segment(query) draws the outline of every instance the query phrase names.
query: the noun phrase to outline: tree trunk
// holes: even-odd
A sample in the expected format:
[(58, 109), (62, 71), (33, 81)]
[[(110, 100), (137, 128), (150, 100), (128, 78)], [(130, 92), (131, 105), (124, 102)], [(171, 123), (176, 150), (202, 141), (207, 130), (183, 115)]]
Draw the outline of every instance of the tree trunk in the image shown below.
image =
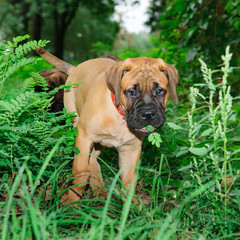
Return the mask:
[(41, 39), (42, 27), (42, 18), (41, 14), (37, 13), (37, 15), (36, 13), (33, 20), (33, 24), (32, 35), (33, 39), (39, 41)]
[[(41, 39), (42, 29), (42, 18), (41, 14), (38, 14), (38, 13), (34, 15), (33, 19), (32, 32), (32, 36), (31, 36), (33, 40), (39, 41)], [(34, 56), (38, 56), (39, 55), (35, 52), (37, 51), (32, 51), (32, 53)]]
[(68, 27), (75, 15), (79, 5), (80, 0), (76, 0), (74, 4), (73, 3), (70, 5), (65, 6), (65, 11), (61, 13), (58, 13), (56, 9), (54, 12), (54, 27), (55, 31), (54, 36), (55, 34), (54, 42), (55, 56), (56, 56), (62, 59), (63, 58), (64, 50), (64, 40), (66, 32)]
[(54, 48), (55, 50), (54, 55), (58, 57), (59, 58), (63, 59), (64, 47), (64, 39), (66, 31), (66, 29), (56, 28), (55, 31)]
[(24, 2), (23, 1), (22, 8), (23, 23), (24, 27), (24, 34), (28, 33), (29, 29), (29, 17), (27, 17), (27, 13), (29, 12), (29, 4)]

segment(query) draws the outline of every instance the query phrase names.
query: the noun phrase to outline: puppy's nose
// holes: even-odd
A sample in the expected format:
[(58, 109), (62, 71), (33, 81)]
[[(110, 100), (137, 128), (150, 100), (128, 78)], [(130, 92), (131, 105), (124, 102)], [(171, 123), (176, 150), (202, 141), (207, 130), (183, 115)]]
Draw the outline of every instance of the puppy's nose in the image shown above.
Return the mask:
[(143, 120), (153, 120), (156, 116), (156, 111), (152, 110), (148, 110), (141, 112), (140, 115)]

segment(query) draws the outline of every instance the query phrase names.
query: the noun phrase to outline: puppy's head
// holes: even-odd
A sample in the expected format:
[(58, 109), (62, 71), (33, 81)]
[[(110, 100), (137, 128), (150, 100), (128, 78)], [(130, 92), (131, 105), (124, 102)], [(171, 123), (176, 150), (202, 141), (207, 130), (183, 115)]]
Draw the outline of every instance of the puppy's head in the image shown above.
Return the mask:
[[(116, 100), (116, 104), (121, 106), (125, 112), (125, 114), (128, 126), (132, 131), (140, 135), (146, 136), (155, 131), (163, 125), (165, 121), (165, 117), (164, 113), (169, 96), (169, 92), (174, 102), (177, 104), (178, 100), (176, 92), (176, 88), (178, 83), (178, 72), (175, 67), (166, 63), (161, 59), (155, 59), (144, 57), (129, 59), (113, 64), (106, 72), (106, 81), (109, 89), (114, 93)], [(150, 133), (145, 127), (152, 124), (153, 129)]]

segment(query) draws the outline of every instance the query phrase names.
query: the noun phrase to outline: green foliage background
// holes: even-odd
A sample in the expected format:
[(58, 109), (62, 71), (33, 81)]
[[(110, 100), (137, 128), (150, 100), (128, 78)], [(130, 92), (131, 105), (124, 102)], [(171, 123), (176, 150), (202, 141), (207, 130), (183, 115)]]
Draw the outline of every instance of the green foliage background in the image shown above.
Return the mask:
[(65, 57), (67, 61), (73, 60), (82, 61), (94, 56), (96, 55), (90, 53), (91, 45), (97, 41), (103, 41), (108, 44), (112, 45), (119, 30), (119, 24), (112, 19), (114, 8), (119, 2), (124, 2), (121, 0), (97, 0), (65, 0), (61, 1), (49, 0), (48, 1), (44, 0), (41, 1), (37, 0), (32, 1), (26, 0), (21, 1), (13, 0), (2, 0), (0, 3), (0, 24), (1, 28), (0, 35), (5, 39), (11, 39), (15, 36), (29, 33), (34, 40), (47, 39), (51, 40), (51, 45), (48, 46), (50, 51), (61, 58)]
[[(101, 166), (106, 187), (109, 192), (108, 198), (104, 200), (94, 199), (91, 192), (86, 192), (85, 198), (80, 200), (74, 205), (63, 206), (60, 201), (67, 189), (71, 170), (72, 153), (78, 150), (74, 148), (76, 131), (71, 124), (72, 114), (62, 113), (49, 113), (53, 92), (35, 93), (34, 84), (39, 81), (47, 91), (46, 82), (35, 72), (52, 67), (38, 57), (31, 57), (30, 52), (34, 45), (45, 47), (47, 41), (37, 41), (24, 43), (30, 36), (18, 37), (12, 41), (0, 43), (0, 193), (0, 226), (2, 239), (173, 239), (239, 239), (240, 217), (240, 143), (239, 70), (239, 1), (196, 1), (187, 1), (175, 0), (167, 1), (151, 0), (149, 23), (152, 28), (151, 38), (147, 38), (145, 34), (134, 35), (130, 34), (120, 35), (121, 46), (112, 45), (118, 25), (108, 20), (114, 7), (110, 3), (101, 23), (90, 14), (95, 11), (95, 16), (102, 13), (95, 8), (90, 9), (87, 0), (85, 6), (78, 9), (78, 14), (67, 29), (65, 39), (65, 52), (70, 60), (78, 56), (80, 61), (86, 58), (108, 54), (116, 55), (122, 58), (145, 56), (161, 58), (178, 68), (180, 81), (177, 92), (181, 103), (176, 107), (170, 99), (166, 110), (167, 122), (159, 131), (162, 141), (159, 149), (154, 146), (145, 139), (140, 164), (138, 168), (138, 183), (136, 191), (144, 200), (147, 196), (150, 203), (146, 205), (141, 200), (138, 206), (132, 203), (133, 189), (126, 197), (121, 191), (120, 173), (117, 167), (117, 153), (113, 150), (105, 150), (98, 160)], [(41, 12), (49, 24), (43, 27), (46, 38), (51, 33), (51, 23), (55, 21), (49, 18), (49, 12)], [(9, 12), (3, 11), (1, 16), (8, 16), (4, 21), (15, 26), (15, 21)], [(27, 1), (23, 1), (14, 8), (20, 12)], [(8, 34), (7, 27), (3, 30), (6, 36), (16, 33), (13, 27)], [(58, 6), (59, 17), (67, 10)], [(6, 7), (13, 9), (9, 1), (3, 1)], [(76, 37), (76, 33), (84, 33), (83, 37)], [(25, 81), (24, 85), (18, 90), (17, 86)], [(27, 17), (32, 20), (33, 12)]]

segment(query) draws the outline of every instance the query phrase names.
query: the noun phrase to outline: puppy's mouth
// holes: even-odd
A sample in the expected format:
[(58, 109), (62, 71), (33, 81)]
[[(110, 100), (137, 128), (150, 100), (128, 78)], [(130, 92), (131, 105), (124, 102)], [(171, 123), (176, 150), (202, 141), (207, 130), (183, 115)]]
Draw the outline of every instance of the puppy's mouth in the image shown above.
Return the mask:
[(152, 133), (156, 131), (164, 124), (165, 120), (164, 110), (155, 104), (147, 105), (141, 104), (141, 106), (139, 102), (139, 106), (132, 107), (130, 111), (128, 112), (126, 120), (129, 128), (131, 130), (135, 133), (142, 136), (148, 136)]
[(146, 128), (146, 126), (142, 128), (138, 128), (134, 129), (133, 130), (140, 135), (145, 136), (147, 136), (156, 131), (157, 129), (158, 128), (154, 127), (150, 130)]

